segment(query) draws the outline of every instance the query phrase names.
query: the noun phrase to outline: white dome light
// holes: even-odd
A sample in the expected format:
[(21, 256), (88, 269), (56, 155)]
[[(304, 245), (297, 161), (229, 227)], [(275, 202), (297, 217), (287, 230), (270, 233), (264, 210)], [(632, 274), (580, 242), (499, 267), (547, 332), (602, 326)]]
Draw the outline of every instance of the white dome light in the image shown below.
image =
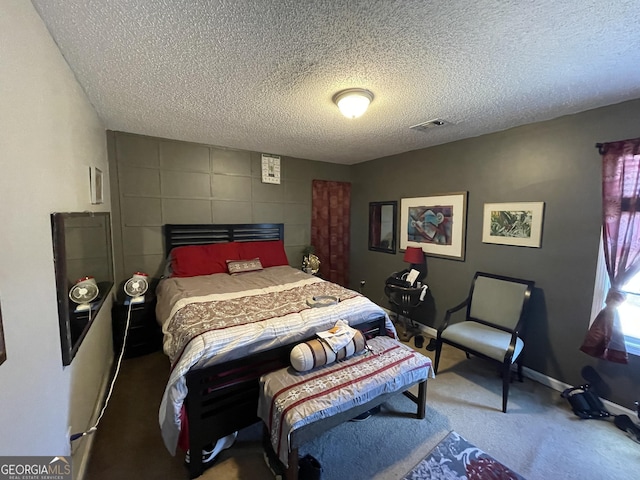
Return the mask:
[(353, 88), (337, 92), (333, 99), (343, 115), (348, 118), (354, 119), (359, 117), (364, 114), (373, 99), (373, 94), (368, 90), (357, 88)]

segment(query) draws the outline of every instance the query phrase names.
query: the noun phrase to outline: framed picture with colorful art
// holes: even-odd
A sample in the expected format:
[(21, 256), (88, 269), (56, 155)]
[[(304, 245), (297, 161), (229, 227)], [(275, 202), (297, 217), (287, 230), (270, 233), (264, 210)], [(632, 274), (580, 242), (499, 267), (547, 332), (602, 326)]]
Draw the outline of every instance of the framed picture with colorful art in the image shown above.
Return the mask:
[(540, 248), (541, 241), (544, 207), (544, 202), (517, 202), (515, 203), (488, 203), (484, 205), (483, 233), (482, 242), (487, 243)]
[(420, 197), (401, 199), (400, 246), (403, 251), (409, 246), (422, 248), (426, 255), (464, 261), (465, 257), (466, 216), (467, 204), (467, 192), (457, 192)]

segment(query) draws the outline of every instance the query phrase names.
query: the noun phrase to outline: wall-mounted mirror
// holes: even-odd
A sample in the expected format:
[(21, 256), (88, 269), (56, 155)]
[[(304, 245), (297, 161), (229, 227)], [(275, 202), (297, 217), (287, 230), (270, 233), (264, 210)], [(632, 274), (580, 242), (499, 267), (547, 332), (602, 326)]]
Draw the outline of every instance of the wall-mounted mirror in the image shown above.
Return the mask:
[[(82, 213), (55, 213), (51, 215), (53, 245), (61, 342), (63, 364), (69, 366), (114, 283), (110, 218), (109, 212), (84, 212)], [(82, 295), (74, 296), (75, 302), (70, 299), (70, 291), (78, 280), (87, 277), (94, 277), (98, 295), (91, 295), (91, 287), (87, 293), (82, 289), (81, 294), (85, 294), (85, 302)]]
[(371, 202), (369, 205), (369, 250), (395, 254), (397, 241), (396, 237), (397, 201), (389, 201), (385, 202)]

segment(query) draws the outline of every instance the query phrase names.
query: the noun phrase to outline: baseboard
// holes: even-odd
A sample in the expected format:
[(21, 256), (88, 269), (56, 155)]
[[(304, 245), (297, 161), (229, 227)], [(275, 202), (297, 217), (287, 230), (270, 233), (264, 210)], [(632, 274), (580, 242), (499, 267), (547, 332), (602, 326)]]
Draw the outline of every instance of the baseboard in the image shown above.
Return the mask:
[[(568, 388), (572, 388), (573, 386), (533, 370), (527, 367), (523, 367), (523, 374), (524, 376), (550, 388), (556, 391), (561, 392)], [(627, 415), (633, 419), (637, 417), (637, 413), (627, 408), (605, 399), (601, 399), (603, 403), (609, 412), (614, 415)]]
[(419, 326), (421, 331), (427, 335), (431, 337), (436, 338), (437, 336), (437, 331), (435, 328), (420, 324)]
[[(93, 427), (99, 416), (101, 411), (107, 394), (107, 390), (110, 384), (112, 376), (112, 370), (114, 363), (114, 358), (112, 357), (102, 381), (98, 397), (99, 401), (96, 403), (89, 425)], [(84, 480), (87, 470), (95, 437), (95, 434), (91, 434), (85, 436), (83, 441), (87, 441), (85, 447), (79, 460), (79, 464), (75, 478), (75, 480)], [(78, 462), (78, 459), (72, 459), (74, 464)]]

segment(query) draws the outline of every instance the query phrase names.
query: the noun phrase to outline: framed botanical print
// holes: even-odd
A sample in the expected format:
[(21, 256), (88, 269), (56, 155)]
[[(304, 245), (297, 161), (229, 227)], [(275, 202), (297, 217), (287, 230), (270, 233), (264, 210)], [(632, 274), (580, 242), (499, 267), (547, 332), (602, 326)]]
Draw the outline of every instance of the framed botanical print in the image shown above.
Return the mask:
[(482, 242), (489, 243), (539, 248), (541, 244), (542, 229), (544, 208), (544, 202), (518, 202), (516, 203), (488, 203), (484, 205), (483, 233)]

